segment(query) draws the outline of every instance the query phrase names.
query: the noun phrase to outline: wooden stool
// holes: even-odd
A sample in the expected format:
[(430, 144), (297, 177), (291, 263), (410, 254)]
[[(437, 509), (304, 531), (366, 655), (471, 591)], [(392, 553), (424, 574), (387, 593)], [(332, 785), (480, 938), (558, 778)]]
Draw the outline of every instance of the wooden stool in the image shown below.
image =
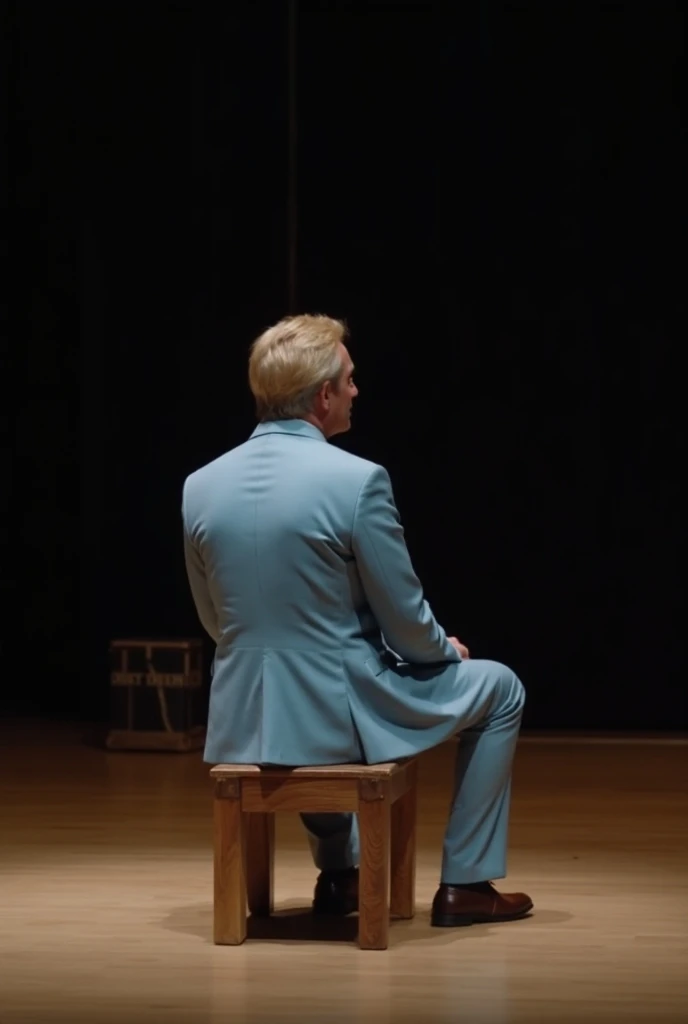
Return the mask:
[(355, 812), (359, 815), (360, 847), (358, 944), (363, 949), (387, 949), (390, 914), (407, 919), (414, 916), (415, 888), (416, 759), (368, 766), (355, 764), (293, 768), (264, 768), (254, 765), (219, 764), (209, 772), (214, 782), (214, 943), (236, 945), (243, 943), (247, 935), (246, 902), (253, 915), (270, 915), (273, 906), (274, 812)]

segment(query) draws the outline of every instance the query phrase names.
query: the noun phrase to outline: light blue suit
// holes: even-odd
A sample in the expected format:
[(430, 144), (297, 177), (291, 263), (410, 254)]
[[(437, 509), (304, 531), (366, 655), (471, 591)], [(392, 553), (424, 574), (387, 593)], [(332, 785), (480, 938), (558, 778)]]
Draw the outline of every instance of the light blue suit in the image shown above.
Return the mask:
[[(523, 687), (513, 672), (496, 662), (462, 660), (431, 612), (411, 563), (386, 470), (328, 444), (319, 429), (300, 419), (261, 423), (246, 442), (190, 475), (184, 484), (182, 508), (186, 567), (199, 618), (215, 644), (205, 758), (210, 763), (226, 762), (289, 765), (388, 761), (419, 753), (460, 732), (455, 798), (445, 838), (441, 880), (458, 883), (505, 877), (511, 763), (523, 709)], [(345, 867), (358, 862), (357, 820), (350, 815), (304, 815), (316, 863), (321, 869)]]

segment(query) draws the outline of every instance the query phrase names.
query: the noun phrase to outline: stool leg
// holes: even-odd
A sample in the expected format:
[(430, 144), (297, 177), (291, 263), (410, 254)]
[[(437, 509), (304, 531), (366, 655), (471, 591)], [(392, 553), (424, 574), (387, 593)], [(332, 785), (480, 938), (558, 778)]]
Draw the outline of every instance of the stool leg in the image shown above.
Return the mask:
[(390, 844), (390, 809), (388, 787), (382, 786), (382, 796), (370, 798), (370, 794), (364, 795), (366, 788), (362, 783), (359, 804), (360, 853), (359, 888), (359, 945), (361, 949), (384, 949), (388, 948), (389, 924), (389, 866)]
[(228, 784), (221, 782), (217, 784), (214, 802), (214, 944), (240, 945), (246, 939), (246, 884), (244, 818), (241, 807), (239, 783), (233, 781)]
[(245, 817), (247, 836), (247, 882), (248, 904), (251, 914), (257, 916), (268, 916), (273, 910), (274, 849), (275, 822), (273, 813), (247, 813)]
[(415, 907), (416, 826), (416, 815), (417, 799), (416, 782), (417, 768), (415, 761), (406, 768), (408, 789), (392, 806), (391, 813), (391, 887), (390, 910), (392, 916), (407, 919), (414, 917)]

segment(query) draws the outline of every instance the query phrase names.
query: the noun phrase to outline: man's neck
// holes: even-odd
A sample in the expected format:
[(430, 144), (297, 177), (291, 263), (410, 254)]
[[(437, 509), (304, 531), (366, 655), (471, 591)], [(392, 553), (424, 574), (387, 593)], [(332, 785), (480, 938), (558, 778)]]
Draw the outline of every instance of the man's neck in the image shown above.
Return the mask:
[(312, 413), (308, 413), (300, 418), (317, 428), (327, 438), (322, 422)]

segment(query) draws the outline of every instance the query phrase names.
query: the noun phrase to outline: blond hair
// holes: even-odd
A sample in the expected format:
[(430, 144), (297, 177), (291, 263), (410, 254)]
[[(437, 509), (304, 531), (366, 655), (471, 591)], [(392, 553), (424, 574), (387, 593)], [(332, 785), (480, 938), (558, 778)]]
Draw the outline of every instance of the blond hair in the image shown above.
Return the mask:
[(314, 398), (324, 383), (329, 381), (336, 391), (343, 366), (339, 345), (347, 337), (347, 329), (343, 322), (321, 315), (299, 315), (286, 318), (269, 328), (252, 343), (249, 364), (249, 384), (255, 400), (259, 420), (271, 420), (301, 418), (311, 411)]

